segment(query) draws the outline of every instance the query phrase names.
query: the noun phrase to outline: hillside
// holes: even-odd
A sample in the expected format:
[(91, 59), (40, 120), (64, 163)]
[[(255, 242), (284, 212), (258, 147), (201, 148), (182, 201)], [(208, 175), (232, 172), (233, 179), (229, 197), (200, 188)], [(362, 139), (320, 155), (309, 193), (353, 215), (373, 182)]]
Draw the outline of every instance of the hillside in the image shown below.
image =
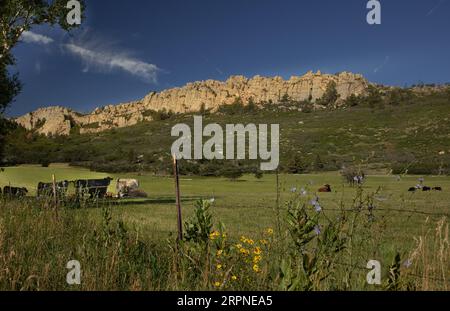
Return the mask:
[[(393, 89), (383, 90), (370, 88), (367, 96), (351, 97), (341, 104), (345, 108), (316, 110), (306, 109), (303, 102), (284, 99), (276, 104), (249, 107), (242, 104), (236, 104), (219, 107), (215, 113), (204, 112), (205, 122), (222, 124), (249, 123), (279, 123), (281, 128), (280, 146), (281, 170), (292, 173), (340, 169), (344, 166), (363, 164), (367, 169), (388, 171), (392, 169), (396, 173), (436, 174), (449, 173), (450, 161), (450, 88), (441, 87), (431, 91), (416, 92), (411, 89)], [(193, 124), (193, 113), (186, 113), (167, 116), (164, 120), (145, 121), (129, 127), (82, 135), (77, 133), (67, 136), (46, 137), (35, 131), (27, 131), (19, 126), (8, 138), (6, 163), (34, 163), (63, 162), (108, 172), (139, 171), (143, 170), (158, 173), (170, 173), (170, 147), (175, 138), (170, 136), (171, 127), (178, 123)], [(231, 166), (251, 171), (258, 164), (250, 161), (229, 162), (209, 161), (183, 161), (181, 170), (184, 174), (214, 175)]]
[(159, 111), (178, 113), (196, 112), (204, 108), (214, 111), (222, 105), (231, 104), (240, 99), (245, 105), (251, 101), (258, 103), (267, 102), (277, 103), (285, 94), (296, 101), (309, 101), (314, 102), (322, 97), (331, 81), (335, 84), (340, 99), (344, 100), (351, 95), (360, 95), (365, 92), (369, 84), (361, 75), (345, 72), (334, 75), (309, 72), (302, 76), (293, 76), (289, 80), (285, 80), (280, 77), (266, 77), (256, 76), (250, 79), (240, 76), (233, 76), (224, 82), (212, 80), (190, 83), (183, 87), (170, 89), (158, 93), (152, 92), (139, 101), (96, 108), (92, 113), (84, 115), (63, 107), (45, 107), (15, 119), (19, 124), (29, 130), (35, 130), (41, 134), (69, 135), (73, 128), (79, 129), (80, 133), (93, 133), (115, 128), (120, 128), (134, 125), (140, 122), (154, 120)]

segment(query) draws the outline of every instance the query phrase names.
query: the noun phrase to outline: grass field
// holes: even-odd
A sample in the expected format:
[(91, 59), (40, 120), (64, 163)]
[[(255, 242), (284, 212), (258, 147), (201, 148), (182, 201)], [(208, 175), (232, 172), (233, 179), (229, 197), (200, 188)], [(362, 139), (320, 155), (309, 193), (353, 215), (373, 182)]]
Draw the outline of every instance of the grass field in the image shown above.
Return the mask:
[[(165, 235), (176, 230), (176, 213), (174, 201), (174, 180), (170, 177), (158, 177), (150, 175), (96, 173), (83, 168), (74, 168), (60, 163), (46, 168), (38, 166), (23, 166), (7, 168), (0, 175), (0, 186), (10, 185), (27, 187), (30, 196), (34, 196), (38, 181), (51, 182), (52, 173), (60, 180), (73, 180), (79, 178), (103, 178), (109, 176), (114, 178), (108, 190), (114, 193), (116, 178), (135, 178), (139, 180), (141, 189), (149, 194), (149, 199), (126, 200), (114, 207), (114, 211), (131, 224), (135, 225), (146, 234), (157, 235), (161, 234)], [(236, 235), (254, 233), (268, 227), (273, 227), (276, 210), (277, 187), (275, 175), (266, 175), (260, 181), (249, 174), (236, 181), (231, 181), (225, 178), (193, 177), (181, 177), (181, 187), (184, 217), (191, 216), (195, 199), (214, 199), (213, 215), (225, 223), (230, 231)], [(450, 178), (437, 176), (426, 177), (425, 184), (432, 186), (440, 186), (445, 190), (441, 192), (407, 192), (408, 188), (417, 185), (419, 176), (403, 176), (399, 182), (396, 176), (370, 175), (363, 188), (367, 194), (376, 192), (375, 203), (382, 216), (388, 216), (392, 224), (392, 239), (410, 244), (414, 235), (418, 233), (420, 225), (427, 217), (438, 218), (440, 213), (450, 215)], [(319, 196), (324, 209), (338, 209), (341, 204), (350, 205), (355, 197), (356, 188), (348, 186), (338, 172), (297, 175), (280, 175), (280, 205), (283, 209), (283, 202), (292, 197), (292, 188), (306, 188), (311, 196), (316, 193), (317, 189), (327, 183), (332, 185), (333, 193), (321, 193)], [(417, 214), (407, 215), (409, 220), (404, 222), (405, 213), (401, 211), (410, 210), (438, 215)], [(100, 214), (99, 209), (88, 211), (93, 215)]]
[[(191, 177), (181, 177), (181, 187), (183, 216), (186, 221), (193, 213), (194, 202), (200, 198), (209, 200), (215, 198), (211, 210), (214, 219), (224, 223), (229, 237), (238, 240), (242, 236), (258, 236), (268, 228), (280, 229), (276, 237), (281, 240), (288, 236), (286, 225), (286, 204), (299, 195), (298, 190), (304, 188), (307, 193), (302, 199), (306, 204), (316, 196), (316, 190), (324, 184), (331, 184), (333, 193), (322, 193), (318, 196), (324, 213), (331, 219), (339, 214), (338, 210), (342, 208), (351, 208), (360, 199), (373, 204), (376, 227), (361, 240), (368, 239), (367, 247), (362, 247), (354, 258), (358, 266), (363, 266), (371, 259), (378, 259), (385, 265), (390, 264), (396, 253), (401, 253), (403, 258), (412, 252), (417, 245), (417, 238), (434, 228), (439, 221), (450, 215), (450, 177), (430, 176), (425, 177), (425, 184), (433, 187), (438, 186), (443, 188), (443, 192), (407, 192), (408, 188), (416, 185), (419, 176), (404, 176), (399, 180), (393, 175), (369, 175), (360, 193), (357, 187), (351, 187), (345, 183), (338, 172), (279, 176), (279, 208), (277, 208), (277, 192), (276, 175), (266, 175), (259, 180), (248, 174), (234, 182), (223, 178)], [(111, 207), (113, 216), (124, 221), (127, 227), (134, 229), (143, 240), (162, 245), (172, 236), (176, 236), (176, 211), (174, 201), (174, 183), (172, 178), (149, 175), (95, 173), (82, 168), (69, 167), (63, 164), (47, 167), (33, 166), (8, 167), (0, 175), (0, 186), (10, 185), (28, 187), (30, 197), (35, 195), (35, 187), (39, 181), (49, 182), (53, 173), (58, 180), (71, 180), (79, 178), (102, 178), (108, 176), (115, 178), (138, 178), (142, 189), (150, 195), (147, 199), (116, 201)], [(75, 217), (87, 218), (95, 223), (101, 224), (104, 208), (95, 208), (74, 210)], [(114, 193), (115, 180), (108, 189)], [(450, 271), (444, 271), (447, 278)], [(293, 187), (297, 188), (297, 192), (292, 192)], [(445, 251), (448, 260), (448, 247)]]

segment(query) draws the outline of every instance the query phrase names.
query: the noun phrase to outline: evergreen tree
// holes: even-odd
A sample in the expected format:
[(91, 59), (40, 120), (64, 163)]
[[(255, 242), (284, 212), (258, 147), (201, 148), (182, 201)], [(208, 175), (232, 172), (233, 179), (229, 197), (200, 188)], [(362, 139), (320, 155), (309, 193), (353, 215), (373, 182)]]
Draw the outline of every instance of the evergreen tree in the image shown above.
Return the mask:
[(329, 82), (329, 83), (325, 92), (321, 99), (318, 100), (318, 103), (324, 106), (328, 107), (336, 103), (340, 95), (338, 93), (336, 87), (336, 83), (333, 81)]

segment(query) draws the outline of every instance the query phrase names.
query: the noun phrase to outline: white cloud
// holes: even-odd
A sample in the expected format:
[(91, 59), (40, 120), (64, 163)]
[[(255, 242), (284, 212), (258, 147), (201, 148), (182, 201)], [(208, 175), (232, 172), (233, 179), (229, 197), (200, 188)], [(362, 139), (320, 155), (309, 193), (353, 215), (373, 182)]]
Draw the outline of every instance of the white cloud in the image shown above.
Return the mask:
[(160, 70), (156, 65), (152, 64), (130, 57), (126, 54), (109, 51), (102, 49), (91, 49), (74, 43), (70, 43), (63, 46), (71, 53), (81, 58), (85, 64), (83, 72), (87, 72), (91, 66), (98, 69), (112, 71), (110, 70), (118, 69), (143, 79), (148, 82), (157, 83), (157, 75)]
[(44, 35), (38, 34), (30, 31), (26, 31), (24, 32), (23, 32), (21, 37), (24, 42), (29, 43), (34, 43), (46, 45), (54, 42), (55, 41), (51, 38)]

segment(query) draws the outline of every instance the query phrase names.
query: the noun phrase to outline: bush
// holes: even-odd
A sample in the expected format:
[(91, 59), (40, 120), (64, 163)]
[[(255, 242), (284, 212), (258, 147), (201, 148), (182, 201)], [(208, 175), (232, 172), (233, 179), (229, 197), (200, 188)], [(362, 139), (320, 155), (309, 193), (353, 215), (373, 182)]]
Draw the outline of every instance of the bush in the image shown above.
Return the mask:
[(213, 225), (212, 220), (212, 216), (209, 210), (210, 206), (210, 202), (205, 200), (198, 200), (195, 204), (195, 209), (194, 214), (191, 218), (186, 221), (184, 225), (185, 229), (184, 239), (189, 242), (202, 243), (206, 244), (208, 242), (210, 233), (211, 233)]
[(440, 165), (442, 164), (436, 163), (418, 162), (418, 163), (409, 164), (405, 163), (398, 163), (391, 166), (393, 174), (401, 174), (424, 175), (443, 175), (441, 174), (448, 175), (449, 173), (448, 167), (446, 164)]
[(344, 102), (345, 106), (350, 107), (354, 107), (358, 105), (361, 99), (357, 96), (353, 94), (351, 94)]
[(263, 178), (264, 175), (262, 171), (258, 169), (257, 169), (254, 174), (254, 176), (256, 179), (260, 179)]
[(50, 163), (50, 161), (43, 159), (45, 160), (40, 161), (41, 166), (45, 168), (49, 167)]
[(324, 94), (321, 99), (317, 99), (317, 104), (319, 104), (328, 107), (334, 105), (339, 98), (339, 95), (336, 88), (336, 84), (334, 81), (330, 81)]
[(236, 166), (232, 166), (223, 169), (220, 171), (220, 175), (230, 179), (230, 180), (235, 181), (244, 175), (242, 169)]
[(341, 174), (346, 182), (351, 185), (359, 184), (361, 182), (354, 179), (359, 177), (363, 179), (365, 178), (365, 173), (361, 168), (351, 167), (346, 167), (348, 168), (344, 168), (341, 172)]
[(298, 174), (302, 173), (306, 171), (306, 166), (303, 162), (303, 160), (300, 155), (296, 154), (292, 157), (292, 158), (288, 160), (288, 164), (287, 164), (286, 168), (288, 172), (294, 174)]
[(371, 108), (382, 107), (384, 106), (383, 98), (381, 93), (379, 89), (375, 86), (369, 85), (367, 92), (367, 94), (364, 98), (364, 102)]

